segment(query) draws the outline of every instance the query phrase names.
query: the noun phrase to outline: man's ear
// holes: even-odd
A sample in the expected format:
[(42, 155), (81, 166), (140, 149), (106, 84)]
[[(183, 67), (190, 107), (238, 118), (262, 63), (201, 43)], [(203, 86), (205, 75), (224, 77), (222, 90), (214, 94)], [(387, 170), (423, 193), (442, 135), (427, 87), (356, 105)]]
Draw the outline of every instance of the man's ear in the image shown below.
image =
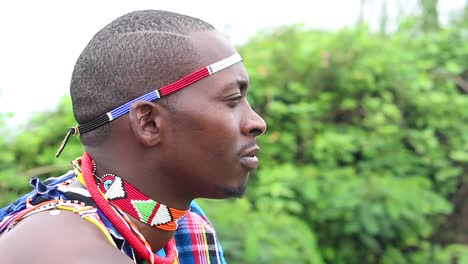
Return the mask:
[(162, 112), (163, 108), (155, 103), (142, 100), (140, 100), (133, 103), (130, 109), (129, 114), (129, 119), (131, 128), (136, 138), (144, 145), (148, 147), (158, 145), (161, 141), (161, 134)]

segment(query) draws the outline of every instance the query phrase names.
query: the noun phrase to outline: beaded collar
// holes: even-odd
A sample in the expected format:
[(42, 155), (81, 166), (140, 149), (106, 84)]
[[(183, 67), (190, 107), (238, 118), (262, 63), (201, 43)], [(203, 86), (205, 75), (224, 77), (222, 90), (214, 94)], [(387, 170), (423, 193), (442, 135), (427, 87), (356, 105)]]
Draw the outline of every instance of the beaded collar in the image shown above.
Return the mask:
[(161, 229), (169, 231), (175, 231), (177, 228), (177, 221), (186, 214), (187, 210), (178, 210), (157, 202), (151, 199), (147, 196), (139, 191), (129, 183), (121, 178), (113, 174), (106, 174), (101, 178), (96, 175), (96, 164), (93, 160), (93, 174), (98, 180), (98, 188), (103, 193), (105, 198), (112, 204), (117, 206), (133, 217), (146, 224)]
[[(174, 239), (173, 237), (164, 247), (166, 252), (166, 257), (164, 258), (154, 254), (152, 248), (135, 226), (125, 214), (119, 214), (118, 210), (120, 206), (114, 205), (106, 198), (104, 193), (100, 189), (95, 179), (93, 171), (94, 167), (92, 158), (89, 154), (85, 152), (81, 160), (76, 160), (73, 164), (75, 168), (79, 173), (77, 177), (80, 182), (84, 184), (93, 199), (102, 212), (122, 235), (125, 239), (135, 251), (137, 255), (150, 263), (172, 264), (176, 262), (177, 252)], [(109, 190), (115, 181), (115, 177), (114, 180), (110, 185), (108, 181)], [(151, 205), (150, 208), (154, 208)], [(141, 219), (138, 216), (137, 219)]]

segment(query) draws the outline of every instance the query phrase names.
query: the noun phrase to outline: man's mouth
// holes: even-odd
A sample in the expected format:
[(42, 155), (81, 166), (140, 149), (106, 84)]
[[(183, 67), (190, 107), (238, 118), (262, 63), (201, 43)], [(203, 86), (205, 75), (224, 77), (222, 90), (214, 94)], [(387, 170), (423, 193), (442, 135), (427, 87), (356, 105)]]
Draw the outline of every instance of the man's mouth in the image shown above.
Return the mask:
[(251, 170), (255, 169), (258, 167), (259, 161), (257, 154), (259, 152), (260, 148), (256, 144), (251, 147), (245, 150), (242, 154), (240, 160), (242, 165), (247, 168)]
[(251, 170), (253, 170), (257, 168), (259, 163), (259, 160), (257, 156), (245, 156), (241, 157), (240, 161), (243, 166)]

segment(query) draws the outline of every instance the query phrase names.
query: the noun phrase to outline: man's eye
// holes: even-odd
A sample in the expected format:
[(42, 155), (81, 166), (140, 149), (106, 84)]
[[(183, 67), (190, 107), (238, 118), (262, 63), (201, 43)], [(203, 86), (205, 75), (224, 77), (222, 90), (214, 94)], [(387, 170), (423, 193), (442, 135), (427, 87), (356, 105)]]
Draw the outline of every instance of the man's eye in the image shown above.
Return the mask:
[(237, 103), (238, 103), (242, 100), (243, 96), (239, 95), (240, 96), (237, 96), (233, 98), (232, 98), (229, 100)]
[(243, 98), (243, 96), (241, 95), (237, 95), (230, 97), (225, 100), (228, 102), (229, 107), (234, 107), (238, 105)]

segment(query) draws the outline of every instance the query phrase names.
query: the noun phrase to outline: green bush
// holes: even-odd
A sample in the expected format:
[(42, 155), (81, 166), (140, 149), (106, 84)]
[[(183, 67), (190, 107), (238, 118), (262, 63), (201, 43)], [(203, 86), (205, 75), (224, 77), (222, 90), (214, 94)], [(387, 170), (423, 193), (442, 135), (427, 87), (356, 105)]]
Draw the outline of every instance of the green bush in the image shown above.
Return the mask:
[[(431, 237), (453, 208), (448, 199), (457, 189), (463, 177), (468, 160), (468, 98), (455, 85), (454, 78), (468, 68), (468, 43), (463, 31), (450, 29), (414, 36), (407, 34), (408, 30), (388, 36), (373, 34), (366, 28), (346, 29), (333, 33), (305, 30), (300, 27), (286, 27), (269, 34), (260, 34), (241, 49), (251, 80), (250, 99), (269, 125), (268, 133), (262, 139), (262, 165), (255, 178), (249, 196), (250, 204), (259, 211), (281, 212), (306, 223), (318, 241), (310, 248), (327, 263), (433, 263), (447, 252), (431, 242)], [(287, 248), (300, 256), (300, 248), (288, 243)], [(281, 240), (288, 238), (286, 234), (275, 238)], [(273, 253), (261, 251), (258, 256)], [(235, 263), (243, 263), (243, 259), (237, 259)]]
[[(461, 76), (468, 71), (468, 44), (466, 30), (444, 29), (427, 33), (413, 33), (411, 21), (403, 24), (401, 30), (390, 35), (374, 34), (365, 27), (329, 32), (309, 30), (299, 26), (284, 27), (270, 32), (260, 33), (239, 49), (251, 78), (249, 100), (269, 126), (267, 133), (259, 139), (261, 146), (261, 167), (252, 176), (247, 199), (228, 201), (200, 201), (217, 229), (230, 263), (456, 263), (467, 263), (468, 250), (465, 245), (440, 243), (433, 237), (455, 207), (449, 200), (466, 180), (468, 164), (468, 91), (459, 85)], [(18, 175), (53, 174), (66, 169), (68, 162), (83, 151), (77, 140), (72, 139), (60, 160), (53, 157), (67, 127), (73, 123), (69, 99), (65, 98), (56, 112), (37, 115), (31, 120), (28, 128), (9, 141), (0, 136), (0, 143), (4, 148), (0, 161), (1, 196), (1, 202), (5, 203), (26, 189), (25, 177), (18, 179)]]

